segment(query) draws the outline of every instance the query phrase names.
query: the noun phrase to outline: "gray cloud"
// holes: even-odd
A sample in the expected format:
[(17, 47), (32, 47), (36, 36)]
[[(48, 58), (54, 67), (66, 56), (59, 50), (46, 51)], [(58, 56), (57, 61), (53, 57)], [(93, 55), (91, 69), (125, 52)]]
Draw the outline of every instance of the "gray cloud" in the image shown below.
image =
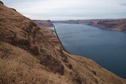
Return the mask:
[(126, 3), (121, 3), (123, 4), (119, 4), (122, 6), (126, 6)]
[[(120, 4), (117, 3), (124, 2), (126, 1), (124, 0), (35, 0), (15, 0), (11, 1), (7, 0), (4, 0), (8, 6), (15, 8), (20, 12), (26, 16), (32, 19), (78, 19), (95, 18), (119, 18), (126, 17), (124, 14), (126, 14), (126, 8), (121, 6), (126, 6), (126, 3)], [(122, 14), (117, 14), (120, 13)]]

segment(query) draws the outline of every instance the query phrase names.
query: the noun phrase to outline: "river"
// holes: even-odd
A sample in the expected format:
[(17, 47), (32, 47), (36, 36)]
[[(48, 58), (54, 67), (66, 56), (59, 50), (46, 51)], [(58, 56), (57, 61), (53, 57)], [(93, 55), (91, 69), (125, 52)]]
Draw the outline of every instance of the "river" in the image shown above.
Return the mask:
[(84, 57), (89, 58), (93, 60), (103, 67), (107, 69), (121, 77), (126, 78), (126, 33), (124, 32), (120, 32), (108, 30), (101, 29), (94, 27), (86, 25), (78, 24), (69, 24), (57, 23), (53, 23), (57, 32), (58, 35), (65, 49), (69, 52), (73, 54), (84, 56)]

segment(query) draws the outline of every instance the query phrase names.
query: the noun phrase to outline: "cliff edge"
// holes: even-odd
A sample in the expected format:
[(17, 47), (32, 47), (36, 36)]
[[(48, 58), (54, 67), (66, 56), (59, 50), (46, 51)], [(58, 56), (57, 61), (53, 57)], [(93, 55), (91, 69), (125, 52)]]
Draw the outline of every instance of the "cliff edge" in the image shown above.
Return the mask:
[(126, 84), (126, 80), (117, 76), (114, 74), (103, 68), (91, 60), (80, 56), (76, 56), (69, 54), (61, 49), (60, 47), (55, 44), (45, 36), (43, 29), (38, 27), (35, 23), (28, 18), (24, 17), (22, 14), (18, 13), (15, 9), (6, 7), (0, 0), (0, 84)]

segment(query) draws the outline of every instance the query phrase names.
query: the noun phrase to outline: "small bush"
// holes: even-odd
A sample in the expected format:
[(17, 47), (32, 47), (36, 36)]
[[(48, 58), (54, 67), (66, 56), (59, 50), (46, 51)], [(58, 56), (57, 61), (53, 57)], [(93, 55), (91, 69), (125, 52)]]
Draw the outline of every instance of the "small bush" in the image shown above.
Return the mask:
[(59, 73), (61, 75), (65, 74), (64, 73), (64, 67), (60, 61), (54, 58), (52, 57), (54, 56), (47, 55), (46, 56), (42, 56), (40, 59), (40, 64), (44, 65), (45, 66), (50, 70), (55, 73)]

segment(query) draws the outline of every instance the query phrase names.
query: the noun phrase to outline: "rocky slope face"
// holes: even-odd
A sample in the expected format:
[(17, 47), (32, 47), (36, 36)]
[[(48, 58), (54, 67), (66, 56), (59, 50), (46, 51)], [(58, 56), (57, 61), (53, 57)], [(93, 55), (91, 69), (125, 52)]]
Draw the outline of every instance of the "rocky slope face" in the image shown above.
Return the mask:
[(56, 45), (52, 43), (52, 41), (48, 39), (44, 33), (43, 28), (39, 28), (36, 24), (29, 19), (23, 16), (15, 10), (11, 8), (9, 8), (5, 6), (0, 2), (0, 84), (126, 84), (126, 80), (117, 76), (114, 74), (103, 68), (91, 60), (80, 56), (76, 56), (69, 54), (63, 50), (62, 51), (61, 47)]
[(51, 43), (57, 46), (60, 46), (61, 48), (61, 43), (57, 37), (55, 31), (54, 27), (50, 20), (33, 20), (34, 24), (35, 22), (40, 29), (41, 27), (41, 31), (42, 30), (44, 35), (46, 38), (47, 39), (50, 41), (51, 41)]

